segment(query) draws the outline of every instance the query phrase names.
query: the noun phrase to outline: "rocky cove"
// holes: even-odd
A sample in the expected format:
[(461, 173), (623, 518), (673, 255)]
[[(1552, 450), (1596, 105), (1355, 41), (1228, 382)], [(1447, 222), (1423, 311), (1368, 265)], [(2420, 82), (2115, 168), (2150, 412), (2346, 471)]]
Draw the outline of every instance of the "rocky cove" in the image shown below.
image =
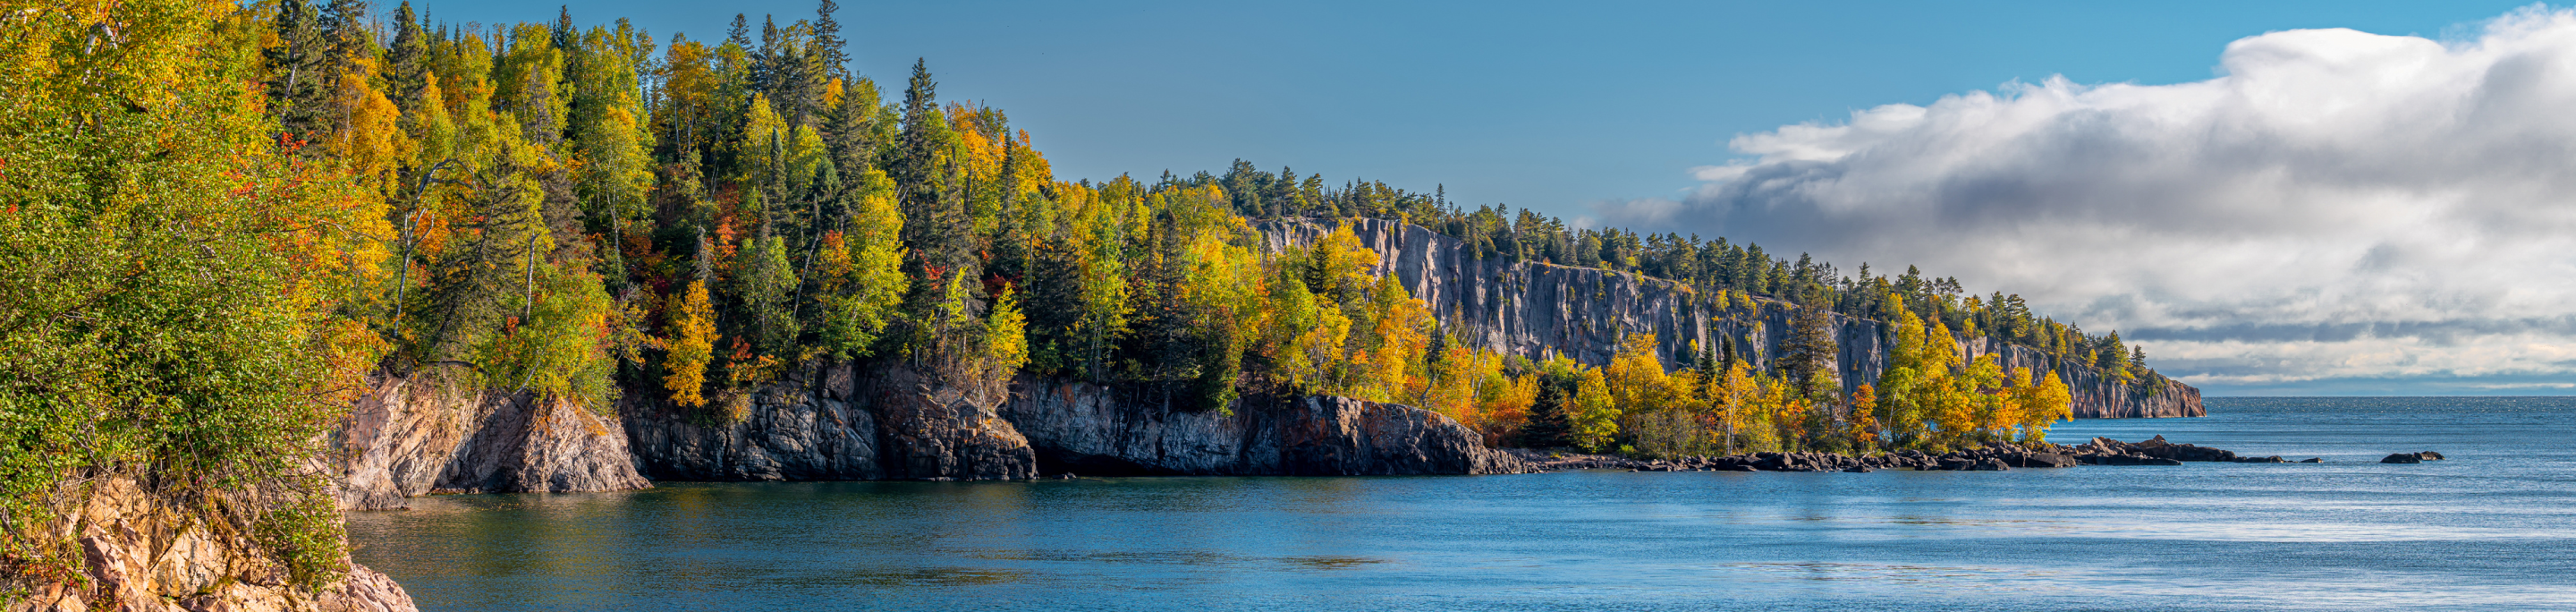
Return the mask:
[[(653, 481), (1018, 480), (1075, 475), (1233, 475), (1324, 476), (1513, 474), (1571, 469), (1794, 471), (1901, 469), (1969, 470), (2100, 465), (2148, 465), (2205, 459), (2157, 439), (2131, 446), (2103, 440), (2070, 447), (1848, 456), (1780, 453), (1658, 461), (1487, 448), (1474, 431), (1438, 413), (1407, 406), (1330, 396), (1244, 397), (1222, 412), (1180, 408), (1158, 394), (1090, 382), (1024, 375), (1012, 380), (1007, 398), (980, 401), (895, 363), (809, 362), (743, 394), (732, 412), (677, 407), (651, 392), (629, 392), (612, 406), (586, 406), (537, 394), (480, 388), (471, 373), (452, 363), (378, 375), (329, 439), (336, 500), (343, 511), (401, 509), (411, 498), (433, 494), (609, 491), (650, 488)], [(1455, 240), (1418, 226), (1360, 219), (1353, 232), (1381, 256), (1379, 272), (1395, 275), (1466, 342), (1507, 354), (1605, 364), (1627, 333), (1654, 334), (1668, 366), (1683, 363), (1682, 346), (1730, 339), (1759, 366), (1778, 353), (1793, 312), (1786, 303), (1763, 299), (1719, 301), (1669, 281), (1597, 269), (1473, 258)], [(151, 498), (111, 484), (95, 500), (94, 519), (63, 527), (91, 556), (90, 599), (56, 585), (44, 609), (181, 609), (404, 610), (411, 606), (398, 585), (362, 566), (331, 591), (303, 592), (286, 586), (248, 545), (154, 519), (176, 515), (151, 508)], [(2057, 364), (2035, 349), (1977, 339), (1956, 345), (1963, 356), (1996, 355), (2003, 365), (2061, 377), (2074, 391), (2074, 414), (2090, 418), (2202, 416), (2198, 390), (2166, 379), (2146, 388), (2111, 381), (2079, 364)], [(1848, 387), (1875, 380), (1887, 363), (1888, 331), (1880, 322), (1837, 315), (1833, 319), (1841, 378)], [(1332, 229), (1315, 222), (1265, 223), (1260, 235), (1275, 250), (1300, 245)]]

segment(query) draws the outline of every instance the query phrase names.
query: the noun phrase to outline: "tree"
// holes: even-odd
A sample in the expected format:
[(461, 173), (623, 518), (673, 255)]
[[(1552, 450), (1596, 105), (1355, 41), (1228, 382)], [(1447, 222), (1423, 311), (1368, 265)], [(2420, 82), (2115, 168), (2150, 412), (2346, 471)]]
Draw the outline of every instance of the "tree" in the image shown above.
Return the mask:
[(1783, 371), (1786, 379), (1805, 384), (1823, 374), (1826, 385), (1810, 385), (1804, 390), (1811, 395), (1817, 395), (1839, 389), (1830, 382), (1839, 374), (1839, 351), (1835, 337), (1835, 327), (1830, 309), (1824, 306), (1821, 299), (1812, 299), (1805, 304), (1798, 306), (1789, 335), (1782, 344), (1782, 352), (1777, 367)]
[(267, 91), (268, 108), (286, 133), (306, 134), (324, 127), (323, 118), (337, 75), (331, 72), (338, 66), (332, 60), (333, 45), (327, 25), (310, 0), (281, 0), (272, 27), (280, 45), (263, 50), (269, 76), (264, 81)]
[(704, 281), (690, 283), (674, 305), (669, 317), (673, 324), (674, 337), (666, 340), (667, 352), (664, 363), (665, 375), (664, 384), (674, 404), (690, 407), (703, 406), (706, 402), (703, 394), (714, 345), (717, 340), (715, 317)]
[(813, 25), (815, 45), (820, 51), (822, 61), (827, 70), (826, 77), (837, 80), (847, 80), (847, 65), (846, 42), (840, 36), (840, 27), (834, 16), (839, 6), (832, 0), (821, 0), (817, 10), (817, 18)]
[(1612, 449), (1613, 439), (1619, 432), (1619, 418), (1622, 413), (1610, 394), (1602, 373), (1596, 369), (1584, 369), (1579, 374), (1580, 378), (1568, 406), (1568, 438), (1577, 446), (1589, 452), (1604, 452)]
[(894, 185), (881, 171), (870, 169), (860, 176), (857, 187), (841, 196), (854, 202), (841, 228), (824, 237), (816, 279), (819, 286), (815, 297), (821, 311), (821, 346), (827, 355), (843, 359), (870, 355), (880, 334), (896, 317), (908, 284), (900, 268), (904, 255), (899, 239), (904, 221), (894, 200)]
[[(133, 0), (16, 6), (0, 28), (0, 106), (0, 257), (0, 394), (0, 552), (6, 577), (91, 575), (56, 509), (84, 504), (92, 481), (129, 477), (183, 513), (180, 525), (242, 536), (281, 562), (279, 577), (308, 590), (332, 582), (345, 565), (341, 526), (323, 469), (326, 436), (365, 387), (363, 376), (389, 348), (369, 327), (373, 311), (353, 298), (389, 282), (378, 274), (393, 233), (379, 200), (330, 164), (312, 164), (265, 109), (269, 92), (242, 85), (264, 81), (258, 34), (238, 4)], [(297, 5), (295, 19), (312, 20), (310, 5)]]

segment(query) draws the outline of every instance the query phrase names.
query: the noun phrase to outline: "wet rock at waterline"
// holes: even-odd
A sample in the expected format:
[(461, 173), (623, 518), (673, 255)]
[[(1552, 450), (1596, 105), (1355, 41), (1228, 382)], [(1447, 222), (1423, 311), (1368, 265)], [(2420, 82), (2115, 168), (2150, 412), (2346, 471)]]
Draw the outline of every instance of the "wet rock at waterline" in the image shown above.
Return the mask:
[(2438, 461), (2446, 459), (2440, 453), (2431, 451), (2423, 451), (2421, 452), (2392, 454), (2382, 459), (2379, 463), (2388, 464), (2415, 464), (2427, 461)]

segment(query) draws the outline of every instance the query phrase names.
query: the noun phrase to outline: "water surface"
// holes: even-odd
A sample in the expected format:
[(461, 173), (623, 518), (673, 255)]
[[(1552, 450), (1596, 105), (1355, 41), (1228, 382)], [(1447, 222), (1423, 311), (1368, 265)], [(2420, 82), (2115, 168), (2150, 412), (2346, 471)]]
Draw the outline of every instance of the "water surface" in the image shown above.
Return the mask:
[[(350, 527), (359, 560), (398, 579), (425, 610), (622, 610), (1069, 609), (1073, 610), (1594, 609), (2570, 609), (2576, 596), (2576, 400), (2565, 398), (2212, 399), (2206, 419), (2085, 420), (2061, 425), (2052, 439), (2071, 443), (2096, 434), (2130, 440), (2153, 435), (2256, 455), (2326, 458), (2326, 464), (2214, 464), (1989, 472), (1767, 473), (1580, 472), (1514, 476), (1342, 478), (1125, 478), (999, 483), (663, 483), (645, 492), (416, 498), (412, 511), (354, 514)], [(2418, 465), (2376, 464), (2388, 452), (2438, 450), (2451, 460)]]

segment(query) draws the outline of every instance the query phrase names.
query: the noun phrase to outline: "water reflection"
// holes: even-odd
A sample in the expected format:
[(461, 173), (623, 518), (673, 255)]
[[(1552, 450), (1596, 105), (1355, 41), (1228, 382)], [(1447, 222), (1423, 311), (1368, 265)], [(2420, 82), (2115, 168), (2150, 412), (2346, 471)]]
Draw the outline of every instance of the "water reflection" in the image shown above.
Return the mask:
[[(2543, 610), (2576, 601), (2576, 520), (2576, 450), (2554, 443), (2576, 433), (2576, 402), (2522, 407), (2558, 411), (2554, 420), (2472, 405), (2455, 415), (2416, 405), (2361, 402), (2338, 412), (2307, 404), (2245, 407), (2200, 421), (2081, 422), (2062, 427), (2061, 436), (2167, 437), (2263, 454), (2294, 454), (2265, 441), (2272, 435), (2338, 463), (2028, 470), (1994, 473), (1755, 474), (1594, 472), (1459, 478), (1119, 478), (1007, 483), (668, 483), (649, 491), (601, 494), (460, 496), (417, 499), (411, 512), (358, 513), (350, 524), (360, 560), (396, 576), (428, 610), (627, 609), (1140, 609), (1144, 610), (1393, 609), (2164, 608), (2336, 609), (2447, 606)], [(2345, 459), (2421, 447), (2444, 451), (2453, 461), (2400, 467)], [(2461, 429), (2452, 423), (2514, 423), (2521, 429)]]

